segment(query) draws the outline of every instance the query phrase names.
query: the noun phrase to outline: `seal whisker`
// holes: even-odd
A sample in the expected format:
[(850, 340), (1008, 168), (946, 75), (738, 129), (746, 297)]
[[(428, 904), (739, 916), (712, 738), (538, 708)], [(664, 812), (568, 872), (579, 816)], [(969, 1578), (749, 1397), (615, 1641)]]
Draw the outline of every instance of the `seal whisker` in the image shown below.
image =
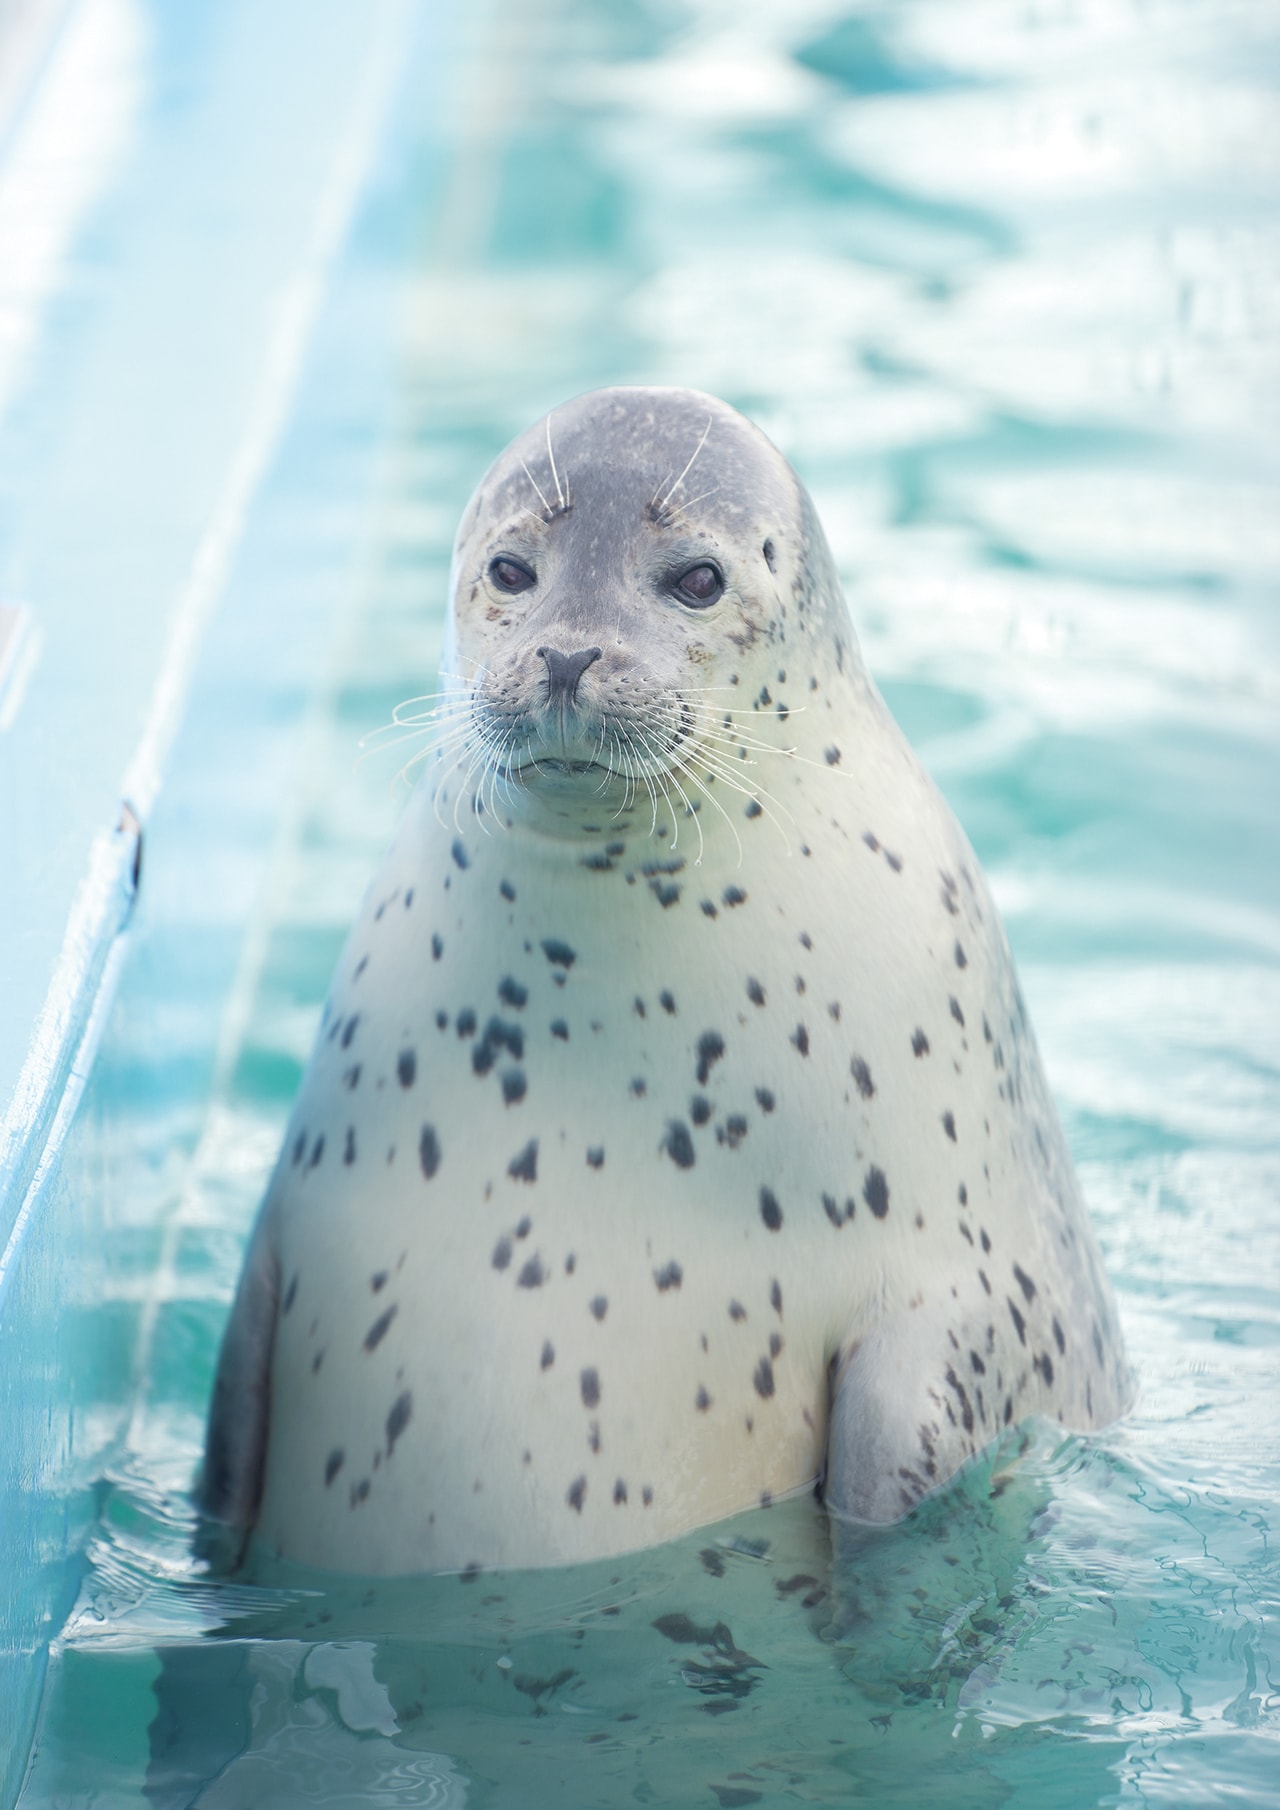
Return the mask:
[(709, 772), (722, 779), (727, 786), (757, 805), (778, 831), (789, 855), (791, 851), (790, 837), (774, 810), (774, 805), (795, 828), (795, 817), (779, 799), (765, 788), (755, 783), (748, 785), (741, 782), (732, 763), (728, 763), (721, 756), (709, 754), (705, 749), (699, 749), (699, 755)]
[(661, 513), (665, 511), (704, 447), (710, 433), (713, 417), (709, 414), (702, 434), (685, 466), (658, 506)]
[(545, 421), (547, 453), (553, 479), (556, 489), (558, 508), (562, 513), (567, 507), (567, 499), (562, 490), (560, 476), (556, 466), (552, 444), (551, 429), (551, 422), (552, 416), (549, 412)]
[[(543, 520), (550, 518), (554, 513), (549, 502), (523, 458), (519, 462), (532, 487), (538, 495), (544, 511)], [(532, 510), (526, 512), (532, 514)]]
[[(685, 808), (685, 814), (693, 818), (698, 835), (699, 851), (694, 865), (700, 864), (705, 850), (705, 840), (697, 810), (683, 788), (672, 765), (660, 765), (660, 779), (665, 791), (668, 784), (673, 787), (680, 797)], [(639, 731), (641, 739), (649, 750), (651, 757), (657, 762), (659, 758), (646, 731)], [(673, 831), (672, 848), (677, 847), (679, 836), (679, 826), (673, 809)], [(682, 771), (688, 771), (684, 763), (675, 757)], [(670, 795), (668, 791), (667, 798), (670, 807)]]
[[(738, 854), (737, 865), (741, 867), (743, 859), (742, 843), (736, 827), (725, 808), (714, 794), (710, 786), (697, 772), (689, 761), (680, 757), (676, 757), (679, 766), (710, 801), (724, 819), (734, 840)], [(695, 865), (700, 865), (705, 847), (699, 820), (700, 851)]]

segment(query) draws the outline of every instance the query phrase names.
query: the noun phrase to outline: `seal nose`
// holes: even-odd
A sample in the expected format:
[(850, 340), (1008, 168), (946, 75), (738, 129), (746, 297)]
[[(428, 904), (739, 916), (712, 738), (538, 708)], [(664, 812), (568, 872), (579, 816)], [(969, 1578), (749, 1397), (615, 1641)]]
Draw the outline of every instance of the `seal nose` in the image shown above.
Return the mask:
[(575, 700), (578, 685), (583, 674), (601, 655), (601, 647), (592, 647), (567, 655), (552, 647), (542, 646), (535, 651), (545, 662), (548, 674), (548, 704), (552, 706), (572, 705)]

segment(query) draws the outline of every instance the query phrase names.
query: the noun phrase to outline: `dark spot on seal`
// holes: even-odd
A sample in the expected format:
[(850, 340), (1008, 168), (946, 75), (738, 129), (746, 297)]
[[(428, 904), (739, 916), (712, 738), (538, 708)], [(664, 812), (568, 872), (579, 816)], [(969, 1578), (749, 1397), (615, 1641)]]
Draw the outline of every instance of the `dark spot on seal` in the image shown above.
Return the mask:
[(749, 977), (746, 983), (746, 990), (749, 1000), (758, 1007), (763, 1007), (765, 1003), (765, 992), (759, 980), (753, 977)]
[(528, 1001), (528, 989), (509, 975), (501, 981), (497, 990), (499, 999), (506, 1005), (517, 1010), (522, 1009)]
[(507, 1172), (510, 1177), (529, 1183), (536, 1182), (537, 1175), (538, 1139), (530, 1140), (522, 1150), (509, 1163)]
[(863, 1193), (864, 1200), (874, 1216), (882, 1220), (887, 1214), (889, 1203), (889, 1192), (884, 1172), (876, 1165), (869, 1168), (864, 1182)]
[(712, 1066), (724, 1056), (725, 1044), (723, 1037), (717, 1031), (706, 1031), (699, 1037), (697, 1045), (697, 1059), (696, 1078), (700, 1086), (706, 1085)]
[(731, 1300), (728, 1309), (731, 1320), (738, 1322), (745, 1320), (747, 1316), (745, 1308), (736, 1300)]
[(841, 752), (838, 746), (832, 744), (824, 750), (824, 758), (827, 764), (832, 767), (839, 765), (841, 758)]
[(499, 889), (500, 894), (503, 899), (510, 903), (515, 902), (516, 896), (516, 891), (514, 887), (508, 880), (504, 879), (500, 884)]
[(295, 1167), (301, 1163), (306, 1149), (307, 1134), (305, 1129), (299, 1131), (295, 1139), (292, 1152), (292, 1162)]
[(984, 1362), (979, 1353), (975, 1350), (971, 1349), (969, 1353), (971, 1367), (975, 1374), (980, 1376), (986, 1374), (986, 1367)]
[(836, 1199), (830, 1194), (824, 1192), (821, 1197), (824, 1210), (831, 1224), (837, 1229), (843, 1229), (845, 1218)]
[(345, 1454), (342, 1448), (334, 1448), (329, 1454), (325, 1464), (324, 1479), (326, 1487), (330, 1486), (342, 1467), (345, 1459)]
[(370, 1279), (371, 1293), (378, 1294), (385, 1286), (388, 1279), (388, 1272), (384, 1270), (379, 1270), (372, 1275)]
[(550, 1029), (553, 1038), (565, 1041), (569, 1040), (569, 1031), (567, 1023), (562, 1017), (551, 1022)]
[(717, 1133), (718, 1142), (727, 1144), (730, 1149), (736, 1149), (748, 1132), (748, 1122), (744, 1115), (732, 1114), (726, 1118), (723, 1129)]
[(688, 1127), (682, 1120), (672, 1120), (668, 1122), (667, 1132), (662, 1147), (679, 1168), (688, 1169), (695, 1165), (696, 1158), (692, 1137)]
[(491, 1259), (492, 1267), (500, 1272), (506, 1270), (510, 1263), (512, 1252), (512, 1243), (509, 1237), (505, 1236), (500, 1237), (494, 1247)]
[(295, 1301), (299, 1282), (299, 1274), (295, 1272), (288, 1285), (282, 1305), (282, 1315), (288, 1315)]
[(776, 556), (774, 544), (772, 538), (767, 538), (762, 544), (762, 555), (770, 572), (776, 572)]
[(606, 1316), (608, 1308), (608, 1301), (606, 1296), (598, 1295), (589, 1302), (589, 1310), (597, 1322), (602, 1322)]
[(423, 1124), (419, 1142), (419, 1159), (422, 1172), (425, 1178), (430, 1180), (436, 1175), (441, 1159), (441, 1151), (435, 1128), (429, 1124)]
[(470, 866), (470, 861), (461, 838), (455, 838), (451, 847), (452, 857), (459, 870), (466, 870)]
[(524, 1071), (518, 1067), (502, 1071), (501, 1082), (504, 1103), (509, 1106), (520, 1102), (525, 1097), (527, 1090), (527, 1083)]
[(724, 1559), (715, 1548), (707, 1547), (699, 1551), (699, 1560), (709, 1575), (719, 1578), (724, 1575), (725, 1568)]
[(626, 1505), (628, 1498), (626, 1481), (619, 1477), (615, 1482), (613, 1490), (613, 1505)]
[(362, 1063), (355, 1063), (346, 1069), (343, 1074), (343, 1082), (351, 1092), (358, 1087), (362, 1072)]
[(856, 1055), (851, 1062), (851, 1074), (857, 1086), (860, 1096), (865, 1099), (873, 1097), (875, 1093), (875, 1088), (869, 1067), (865, 1060)]
[(517, 1277), (517, 1285), (522, 1288), (531, 1289), (542, 1286), (546, 1279), (546, 1272), (538, 1254), (534, 1253), (523, 1265)]
[(957, 968), (963, 969), (967, 967), (967, 957), (965, 952), (961, 943), (957, 940), (954, 951), (954, 957)]
[(349, 1048), (360, 1020), (360, 1014), (356, 1013), (350, 1016), (344, 1024), (340, 1040), (341, 1046), (344, 1050)]
[(442, 938), (437, 934), (433, 933), (431, 940), (431, 946), (432, 960), (439, 961), (443, 955), (444, 947)]
[(802, 1056), (807, 1057), (809, 1053), (809, 1036), (806, 1026), (801, 1022), (796, 1028), (790, 1039), (793, 1045)]
[(772, 1190), (766, 1186), (761, 1186), (759, 1193), (759, 1211), (764, 1224), (771, 1232), (778, 1232), (783, 1222), (782, 1210)]
[(715, 919), (718, 915), (718, 911), (714, 903), (710, 899), (705, 899), (700, 902), (700, 908), (703, 914), (710, 918)]
[(398, 1056), (396, 1066), (397, 1078), (402, 1088), (407, 1089), (413, 1085), (416, 1077), (417, 1060), (415, 1051), (410, 1048), (401, 1051)]
[(477, 1017), (475, 1011), (469, 1008), (465, 1008), (457, 1014), (456, 1031), (460, 1040), (464, 1040), (475, 1033), (477, 1026)]
[(586, 1158), (588, 1165), (596, 1169), (602, 1168), (605, 1160), (605, 1153), (603, 1147), (598, 1146), (587, 1149)]
[(770, 1304), (781, 1317), (783, 1309), (781, 1286), (776, 1278), (771, 1282), (770, 1297)]
[(532, 1228), (532, 1220), (528, 1215), (524, 1215), (517, 1224), (515, 1230), (515, 1238), (520, 1241), (527, 1237)]
[(391, 1457), (396, 1442), (410, 1421), (412, 1409), (412, 1392), (405, 1390), (397, 1397), (386, 1419), (385, 1428), (387, 1440), (387, 1457)]
[(957, 1137), (954, 1116), (950, 1110), (942, 1115), (942, 1123), (945, 1134), (952, 1142), (957, 1142)]
[(954, 996), (950, 996), (949, 1001), (950, 1013), (954, 1020), (963, 1028), (965, 1025), (965, 1021), (962, 1009), (958, 1001)]
[(728, 908), (738, 907), (747, 901), (747, 892), (735, 885), (730, 885), (723, 890), (722, 897), (722, 902)]
[(581, 1515), (587, 1488), (587, 1479), (583, 1474), (573, 1481), (568, 1490), (567, 1495), (568, 1505)]
[(917, 1027), (912, 1036), (912, 1051), (915, 1056), (919, 1057), (929, 1053), (930, 1045), (927, 1037), (922, 1029)]
[(670, 991), (664, 989), (659, 994), (659, 1002), (664, 1011), (669, 1015), (674, 1015), (677, 1009), (674, 997)]
[(540, 1369), (544, 1371), (548, 1369), (553, 1365), (555, 1358), (555, 1352), (552, 1343), (548, 1340), (544, 1340), (540, 1357)]
[(744, 812), (744, 816), (749, 819), (754, 819), (759, 817), (763, 814), (762, 807), (756, 799), (752, 798), (745, 807)]
[(762, 1111), (766, 1114), (773, 1112), (776, 1103), (774, 1094), (767, 1088), (762, 1087), (755, 1090), (755, 1098)]
[(946, 1382), (956, 1395), (961, 1407), (962, 1422), (966, 1432), (972, 1433), (974, 1429), (974, 1417), (971, 1403), (965, 1388), (956, 1375), (953, 1367), (949, 1365), (945, 1373)]
[(576, 960), (576, 951), (564, 941), (557, 939), (543, 939), (541, 945), (548, 962), (553, 966), (568, 970)]
[(1028, 1305), (1034, 1300), (1037, 1292), (1036, 1285), (1028, 1275), (1021, 1269), (1020, 1265), (1015, 1262), (1012, 1266), (1012, 1272)]
[(472, 1065), (475, 1075), (482, 1077), (490, 1072), (499, 1054), (505, 1050), (516, 1063), (522, 1061), (524, 1056), (524, 1032), (519, 1024), (505, 1021), (494, 1015), (488, 1020), (482, 1038), (473, 1046)]
[(1052, 1330), (1059, 1355), (1065, 1355), (1065, 1336), (1056, 1315), (1052, 1320)]
[(681, 888), (676, 882), (654, 878), (649, 881), (649, 888), (663, 909), (668, 909), (679, 901), (681, 894)]
[(775, 1386), (772, 1363), (767, 1356), (761, 1356), (753, 1373), (753, 1384), (758, 1395), (764, 1400), (774, 1395)]
[(371, 1353), (381, 1343), (398, 1311), (397, 1303), (392, 1303), (370, 1327), (364, 1338), (363, 1347), (365, 1351)]
[(589, 1409), (593, 1409), (599, 1404), (601, 1393), (598, 1371), (593, 1367), (582, 1369), (580, 1376), (580, 1389), (583, 1405)]
[(1042, 1352), (1033, 1359), (1033, 1368), (1038, 1369), (1046, 1385), (1052, 1386), (1054, 1379), (1054, 1368), (1051, 1358), (1047, 1352)]
[(1025, 1347), (1026, 1341), (1026, 1323), (1022, 1313), (1012, 1299), (1007, 1298), (1007, 1304), (1021, 1344)]
[(712, 1108), (710, 1102), (703, 1095), (694, 1095), (690, 1102), (690, 1116), (695, 1127), (701, 1128), (707, 1124), (712, 1115)]
[(671, 1260), (662, 1269), (653, 1271), (655, 1283), (659, 1292), (666, 1292), (672, 1289), (679, 1289), (682, 1283), (683, 1275), (682, 1269), (678, 1262)]
[(315, 1139), (307, 1168), (314, 1169), (322, 1161), (325, 1145), (325, 1135), (321, 1134)]

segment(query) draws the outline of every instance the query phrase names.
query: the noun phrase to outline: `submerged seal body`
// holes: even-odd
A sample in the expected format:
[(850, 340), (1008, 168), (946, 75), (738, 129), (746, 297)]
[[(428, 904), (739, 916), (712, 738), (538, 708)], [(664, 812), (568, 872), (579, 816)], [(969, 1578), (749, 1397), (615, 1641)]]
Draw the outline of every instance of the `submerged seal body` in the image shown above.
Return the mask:
[(1119, 1328), (993, 903), (969, 847), (866, 675), (820, 525), (799, 480), (763, 435), (723, 403), (689, 391), (632, 389), (583, 396), (516, 441), (483, 479), (458, 533), (447, 671), (458, 675), (436, 717), (428, 767), (345, 948), (238, 1291), (215, 1383), (203, 1485), (206, 1510), (290, 1558), (349, 1571), (390, 1572), (577, 1561), (658, 1541), (817, 1481), (834, 1509), (871, 1522), (896, 1520), (1010, 1424), (1036, 1412), (1081, 1430), (1115, 1418), (1127, 1392)]

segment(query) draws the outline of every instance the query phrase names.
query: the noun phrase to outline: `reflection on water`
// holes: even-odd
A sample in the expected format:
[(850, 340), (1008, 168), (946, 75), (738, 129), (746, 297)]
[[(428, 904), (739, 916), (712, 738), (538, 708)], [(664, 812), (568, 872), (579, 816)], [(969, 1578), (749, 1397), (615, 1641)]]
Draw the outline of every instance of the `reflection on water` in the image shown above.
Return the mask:
[[(237, 719), (197, 701), (170, 795), (201, 775), (199, 819), (172, 804), (154, 828), (155, 889), (96, 1085), (113, 1260), (117, 1374), (103, 1378), (103, 1426), (118, 1427), (81, 1607), (57, 1655), (29, 1805), (137, 1802), (164, 1648), (153, 1784), (162, 1802), (166, 1770), (209, 1781), (202, 1804), (383, 1801), (406, 1804), (900, 1802), (966, 1803), (1273, 1802), (1280, 1696), (1274, 1508), (1280, 1492), (1280, 987), (1276, 423), (1280, 378), (1280, 24), (1273, 8), (1214, 0), (835, 7), (826, 3), (518, 6), (470, 17), (451, 120), (427, 123), (383, 185), (412, 209), (415, 170), (441, 173), (404, 285), (407, 326), (404, 415), (330, 680), (307, 720), (286, 823), (251, 930), (231, 954), (164, 876), (196, 861), (209, 889), (243, 856), (243, 767), (217, 791), (225, 751), (274, 709), (242, 674)], [(354, 740), (429, 683), (453, 523), (479, 469), (513, 432), (565, 394), (616, 380), (688, 383), (717, 391), (762, 421), (811, 483), (836, 548), (870, 666), (965, 823), (996, 887), (1120, 1301), (1141, 1394), (1125, 1425), (1092, 1442), (1037, 1436), (994, 1502), (982, 1469), (907, 1525), (836, 1552), (812, 1503), (793, 1503), (626, 1562), (545, 1576), (348, 1590), (309, 1578), (219, 1592), (191, 1578), (185, 1501), (220, 1322), (342, 931), (394, 817), (387, 764), (351, 771)], [(303, 478), (288, 499), (305, 524), (333, 502)], [(373, 227), (352, 256), (377, 262)]]

